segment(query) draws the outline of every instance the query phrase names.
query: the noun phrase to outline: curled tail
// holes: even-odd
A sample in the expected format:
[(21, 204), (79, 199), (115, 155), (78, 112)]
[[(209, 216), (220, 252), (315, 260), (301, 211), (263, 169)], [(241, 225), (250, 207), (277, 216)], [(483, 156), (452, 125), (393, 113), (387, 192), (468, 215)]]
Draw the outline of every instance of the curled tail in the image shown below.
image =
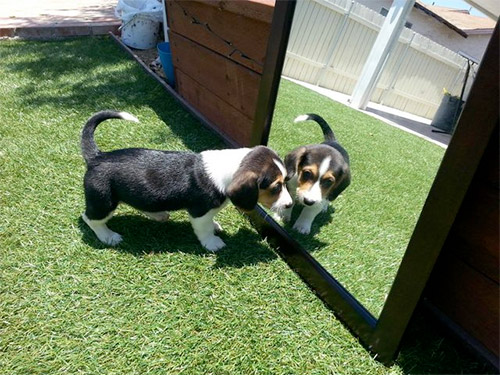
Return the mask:
[(137, 118), (130, 114), (126, 112), (122, 112), (112, 111), (107, 110), (105, 111), (101, 111), (96, 113), (88, 120), (83, 129), (81, 137), (81, 144), (82, 154), (87, 164), (97, 156), (100, 152), (94, 139), (94, 134), (95, 130), (100, 123), (108, 119), (123, 119), (132, 121), (139, 122)]
[(335, 135), (334, 134), (332, 130), (328, 124), (323, 118), (318, 115), (314, 114), (304, 114), (306, 115), (301, 115), (297, 117), (294, 121), (294, 123), (310, 120), (312, 120), (319, 124), (322, 130), (324, 137), (325, 142), (331, 142), (336, 141)]

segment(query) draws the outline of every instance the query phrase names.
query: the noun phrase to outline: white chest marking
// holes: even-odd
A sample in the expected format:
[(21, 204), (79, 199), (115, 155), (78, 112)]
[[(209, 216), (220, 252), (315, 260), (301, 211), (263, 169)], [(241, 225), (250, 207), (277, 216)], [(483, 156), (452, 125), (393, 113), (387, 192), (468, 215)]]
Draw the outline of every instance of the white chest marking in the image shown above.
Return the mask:
[(234, 174), (239, 167), (243, 158), (252, 150), (249, 148), (242, 148), (238, 149), (216, 150), (205, 151), (201, 153), (205, 170), (219, 191), (225, 194), (227, 186), (231, 183)]
[(319, 168), (318, 175), (318, 179), (309, 190), (304, 194), (304, 198), (306, 198), (314, 202), (319, 202), (323, 200), (320, 185), (321, 179), (328, 170), (331, 161), (331, 157), (326, 157), (321, 163)]

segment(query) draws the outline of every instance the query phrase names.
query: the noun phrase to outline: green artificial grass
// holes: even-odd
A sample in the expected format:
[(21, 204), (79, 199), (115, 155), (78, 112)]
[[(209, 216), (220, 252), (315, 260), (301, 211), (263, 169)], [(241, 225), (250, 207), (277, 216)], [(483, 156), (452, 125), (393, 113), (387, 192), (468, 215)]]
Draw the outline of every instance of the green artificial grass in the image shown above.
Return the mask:
[[(145, 147), (195, 151), (222, 147), (221, 142), (192, 118), (108, 38), (85, 38), (48, 42), (0, 41), (0, 374), (402, 374), (410, 372), (478, 372), (480, 366), (464, 357), (440, 339), (430, 338), (431, 346), (416, 341), (403, 351), (396, 365), (387, 368), (378, 363), (258, 235), (245, 218), (229, 205), (217, 217), (226, 231), (221, 235), (228, 247), (214, 255), (204, 251), (194, 236), (185, 212), (175, 213), (167, 224), (151, 221), (123, 205), (108, 225), (125, 237), (123, 243), (115, 248), (102, 246), (79, 217), (84, 208), (82, 182), (85, 166), (80, 154), (79, 139), (81, 128), (91, 114), (101, 109), (116, 109), (132, 113), (142, 120), (140, 124), (115, 120), (104, 123), (96, 132), (97, 144), (104, 150), (127, 147)], [(356, 184), (363, 180), (355, 136), (349, 138), (342, 127), (336, 128), (339, 137), (347, 143), (353, 156)], [(339, 202), (335, 220), (355, 207), (356, 189), (354, 185)], [(286, 84), (283, 92), (300, 90)]]

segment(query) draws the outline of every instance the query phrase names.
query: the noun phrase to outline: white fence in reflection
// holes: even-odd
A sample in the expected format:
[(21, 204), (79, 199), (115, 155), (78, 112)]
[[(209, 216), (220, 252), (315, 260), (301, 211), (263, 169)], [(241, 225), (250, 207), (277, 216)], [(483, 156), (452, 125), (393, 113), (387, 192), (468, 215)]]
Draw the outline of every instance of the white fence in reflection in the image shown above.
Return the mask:
[[(297, 4), (284, 67), (283, 75), (350, 95), (353, 91), (354, 87), (385, 18), (372, 10), (350, 0), (299, 0)], [(444, 88), (456, 96), (460, 94), (468, 61), (456, 53), (410, 30), (405, 28), (396, 47), (388, 58), (377, 86), (372, 95), (371, 101), (427, 118), (433, 117), (442, 99)], [(474, 79), (470, 78), (467, 82), (471, 83)]]

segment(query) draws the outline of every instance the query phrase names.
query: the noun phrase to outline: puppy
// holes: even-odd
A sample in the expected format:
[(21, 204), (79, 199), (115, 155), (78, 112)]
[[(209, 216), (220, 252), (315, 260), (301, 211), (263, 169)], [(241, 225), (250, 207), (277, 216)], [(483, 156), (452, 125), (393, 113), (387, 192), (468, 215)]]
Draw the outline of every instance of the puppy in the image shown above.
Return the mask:
[[(310, 234), (312, 222), (320, 211), (327, 209), (328, 203), (336, 199), (341, 192), (349, 186), (351, 177), (348, 152), (337, 142), (332, 130), (325, 120), (316, 114), (306, 114), (296, 118), (294, 122), (313, 120), (319, 124), (324, 134), (324, 142), (320, 144), (307, 145), (296, 148), (285, 157), (285, 163), (287, 171), (287, 185), (289, 190), (298, 202), (304, 207), (293, 228), (302, 234)], [(281, 218), (285, 221), (290, 221), (293, 208), (285, 208), (281, 213)]]
[(81, 140), (82, 153), (87, 165), (84, 181), (86, 208), (82, 218), (94, 232), (101, 242), (110, 245), (117, 245), (122, 239), (120, 235), (110, 230), (106, 225), (119, 203), (123, 202), (143, 212), (151, 218), (161, 221), (168, 219), (168, 212), (183, 209), (187, 210), (194, 231), (202, 246), (210, 251), (216, 251), (225, 246), (224, 242), (213, 233), (222, 229), (213, 218), (229, 199), (236, 206), (245, 211), (251, 211), (258, 202), (273, 210), (281, 210), (294, 204), (285, 184), (286, 170), (281, 160), (275, 152), (264, 146), (249, 148), (205, 151), (201, 153), (153, 150), (140, 148), (122, 149), (109, 152), (100, 152), (94, 140), (94, 132), (98, 124), (108, 119), (123, 119), (139, 122), (134, 116), (124, 112), (102, 111), (93, 115), (83, 128)]

